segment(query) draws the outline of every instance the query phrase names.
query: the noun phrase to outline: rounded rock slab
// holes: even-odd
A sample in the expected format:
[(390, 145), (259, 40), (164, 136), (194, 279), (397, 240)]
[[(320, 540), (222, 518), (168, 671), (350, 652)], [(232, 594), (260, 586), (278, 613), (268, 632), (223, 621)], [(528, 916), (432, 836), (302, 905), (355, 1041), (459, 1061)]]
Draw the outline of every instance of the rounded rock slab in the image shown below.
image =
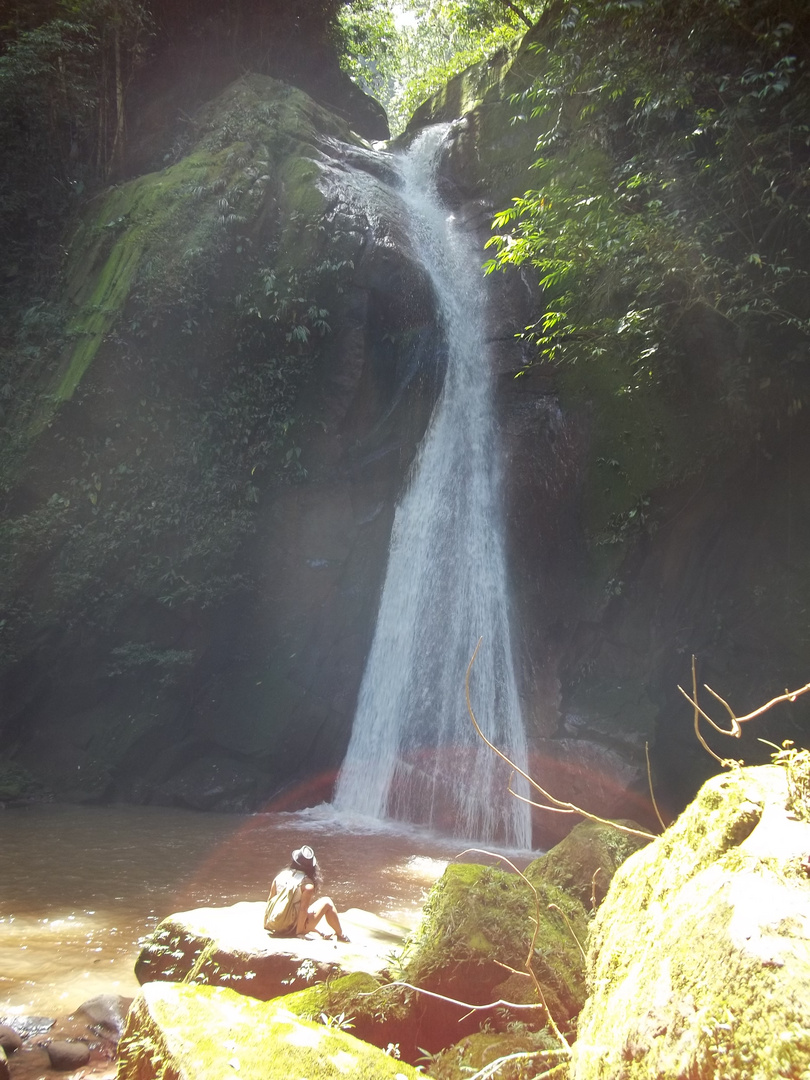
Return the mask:
[(224, 986), (260, 1000), (267, 1000), (329, 978), (358, 971), (377, 974), (387, 968), (391, 951), (401, 946), (407, 933), (407, 928), (360, 909), (351, 909), (339, 915), (349, 939), (347, 943), (325, 940), (315, 933), (305, 938), (272, 937), (263, 928), (264, 902), (245, 902), (221, 908), (202, 908), (174, 914), (162, 921), (147, 939), (135, 966), (135, 974), (141, 984), (156, 981), (178, 982), (185, 979)]

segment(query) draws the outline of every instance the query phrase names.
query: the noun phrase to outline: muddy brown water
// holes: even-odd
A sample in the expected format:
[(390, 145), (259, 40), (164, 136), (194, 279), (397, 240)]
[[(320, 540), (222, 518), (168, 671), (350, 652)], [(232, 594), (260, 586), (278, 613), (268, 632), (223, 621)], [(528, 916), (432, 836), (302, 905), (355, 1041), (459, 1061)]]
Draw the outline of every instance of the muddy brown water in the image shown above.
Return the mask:
[(66, 1016), (86, 1000), (104, 992), (133, 996), (138, 989), (133, 970), (141, 938), (171, 912), (265, 899), (273, 875), (287, 862), (292, 849), (308, 841), (315, 849), (325, 878), (324, 889), (341, 909), (361, 907), (412, 927), (416, 922), (427, 891), (464, 844), (435, 835), (336, 820), (330, 806), (291, 814), (231, 815), (155, 807), (82, 807), (48, 804), (0, 812), (0, 1016)]

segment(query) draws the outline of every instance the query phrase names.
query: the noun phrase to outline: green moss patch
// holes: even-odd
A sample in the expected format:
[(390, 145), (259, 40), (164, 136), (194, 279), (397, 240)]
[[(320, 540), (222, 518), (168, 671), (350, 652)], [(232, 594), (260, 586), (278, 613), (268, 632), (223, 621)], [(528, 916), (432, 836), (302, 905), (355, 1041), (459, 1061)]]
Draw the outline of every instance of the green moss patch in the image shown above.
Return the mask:
[[(566, 837), (546, 854), (531, 863), (524, 873), (534, 885), (544, 882), (555, 885), (576, 897), (589, 909), (601, 903), (618, 868), (628, 857), (649, 842), (640, 837), (633, 836), (607, 825), (592, 821), (583, 821), (574, 827)], [(618, 824), (641, 830), (641, 826), (632, 821), (620, 820)]]
[(475, 1033), (437, 1055), (429, 1066), (434, 1080), (466, 1080), (472, 1073), (488, 1067), (495, 1069), (495, 1062), (502, 1062), (492, 1074), (500, 1080), (532, 1080), (561, 1059), (559, 1042), (546, 1030), (539, 1032), (512, 1031), (501, 1033), (490, 1031)]
[[(318, 187), (320, 172), (314, 147), (316, 136), (327, 133), (351, 143), (360, 141), (334, 117), (299, 91), (267, 78), (253, 75), (233, 85), (199, 116), (198, 129), (203, 135), (194, 151), (161, 172), (140, 177), (110, 190), (94, 207), (71, 242), (71, 259), (66, 271), (66, 295), (78, 309), (67, 327), (72, 341), (48, 391), (53, 404), (70, 399), (131, 297), (138, 295), (150, 321), (156, 321), (173, 303), (188, 301), (196, 279), (208, 276), (226, 249), (233, 248), (236, 229), (248, 230), (266, 215), (269, 201), (282, 207), (288, 222), (319, 220), (327, 204)], [(291, 236), (292, 252), (300, 252), (300, 237)]]
[[(577, 940), (584, 942), (588, 923), (582, 903), (556, 886), (543, 881), (536, 883), (537, 901), (531, 888), (517, 876), (489, 867), (462, 864), (449, 866), (428, 897), (422, 922), (406, 953), (405, 979), (420, 987), (479, 1005), (502, 997), (523, 1004), (538, 1001), (532, 981), (526, 974), (508, 977), (503, 965), (522, 972), (530, 955), (531, 967), (542, 988), (550, 1011), (559, 1024), (577, 1014), (584, 998), (584, 964)], [(544, 1012), (538, 1009), (536, 1027), (545, 1024)], [(531, 941), (538, 918), (540, 925), (532, 951)]]
[(262, 1003), (222, 988), (153, 983), (145, 986), (131, 1009), (119, 1051), (118, 1080), (220, 1080), (229, 1074), (248, 1080), (288, 1080), (304, 1076), (311, 1080), (330, 1080), (350, 1076), (358, 1080), (409, 1080), (419, 1074), (412, 1068), (337, 1028), (304, 1020), (274, 1003)]

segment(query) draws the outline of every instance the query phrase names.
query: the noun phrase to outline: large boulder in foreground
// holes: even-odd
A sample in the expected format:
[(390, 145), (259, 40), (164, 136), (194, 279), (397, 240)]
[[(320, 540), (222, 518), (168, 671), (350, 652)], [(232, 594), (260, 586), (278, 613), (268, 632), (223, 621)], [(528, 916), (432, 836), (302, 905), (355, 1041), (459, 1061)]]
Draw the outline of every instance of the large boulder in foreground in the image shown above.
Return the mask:
[(301, 1077), (335, 1080), (349, 1076), (362, 1080), (411, 1080), (423, 1074), (335, 1026), (328, 1026), (299, 1018), (278, 1003), (257, 1001), (222, 987), (160, 983), (146, 984), (132, 1007), (119, 1051), (118, 1080), (220, 1080), (227, 1075), (247, 1080), (289, 1080)]
[(361, 909), (351, 909), (340, 916), (345, 931), (351, 940), (347, 943), (325, 940), (315, 933), (310, 939), (272, 937), (263, 928), (264, 902), (241, 902), (224, 908), (202, 908), (174, 914), (163, 920), (147, 938), (135, 966), (135, 974), (141, 984), (154, 981), (199, 982), (224, 986), (261, 1000), (267, 1000), (330, 978), (353, 972), (379, 973), (386, 968), (389, 954), (404, 942), (406, 928)]
[[(525, 967), (528, 956), (553, 1019), (562, 1026), (578, 1014), (585, 997), (585, 968), (580, 946), (587, 934), (587, 915), (581, 902), (556, 886), (542, 881), (536, 884), (537, 898), (529, 885), (517, 875), (482, 865), (451, 864), (430, 892), (421, 923), (405, 949), (402, 978), (421, 989), (473, 1005), (483, 1005), (500, 1000), (536, 1006), (529, 1010), (515, 1010), (507, 1017), (541, 1029), (548, 1019)], [(468, 1016), (469, 1009), (420, 996), (422, 1046), (434, 1052), (478, 1028), (485, 1019), (497, 1024), (503, 1017), (503, 1010), (480, 1010)], [(531, 949), (537, 919), (540, 925)]]
[(618, 870), (590, 937), (589, 974), (591, 994), (580, 1017), (572, 1069), (573, 1080), (641, 1080), (721, 1076), (727, 1080), (753, 1080), (810, 1076), (810, 1028), (806, 1019), (810, 992), (810, 810), (807, 804), (808, 776), (804, 778), (805, 803), (792, 801), (787, 769), (775, 765), (739, 769), (710, 779), (670, 830), (633, 856)]

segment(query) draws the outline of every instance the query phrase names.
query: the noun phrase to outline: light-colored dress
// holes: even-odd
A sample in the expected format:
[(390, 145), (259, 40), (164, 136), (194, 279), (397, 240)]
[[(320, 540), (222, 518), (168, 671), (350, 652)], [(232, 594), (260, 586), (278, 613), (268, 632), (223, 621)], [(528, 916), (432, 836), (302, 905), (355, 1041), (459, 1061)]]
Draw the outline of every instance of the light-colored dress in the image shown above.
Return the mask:
[(274, 883), (275, 889), (268, 898), (264, 919), (264, 928), (275, 936), (290, 936), (295, 934), (300, 908), (303, 884), (309, 880), (304, 872), (287, 867), (275, 876)]

